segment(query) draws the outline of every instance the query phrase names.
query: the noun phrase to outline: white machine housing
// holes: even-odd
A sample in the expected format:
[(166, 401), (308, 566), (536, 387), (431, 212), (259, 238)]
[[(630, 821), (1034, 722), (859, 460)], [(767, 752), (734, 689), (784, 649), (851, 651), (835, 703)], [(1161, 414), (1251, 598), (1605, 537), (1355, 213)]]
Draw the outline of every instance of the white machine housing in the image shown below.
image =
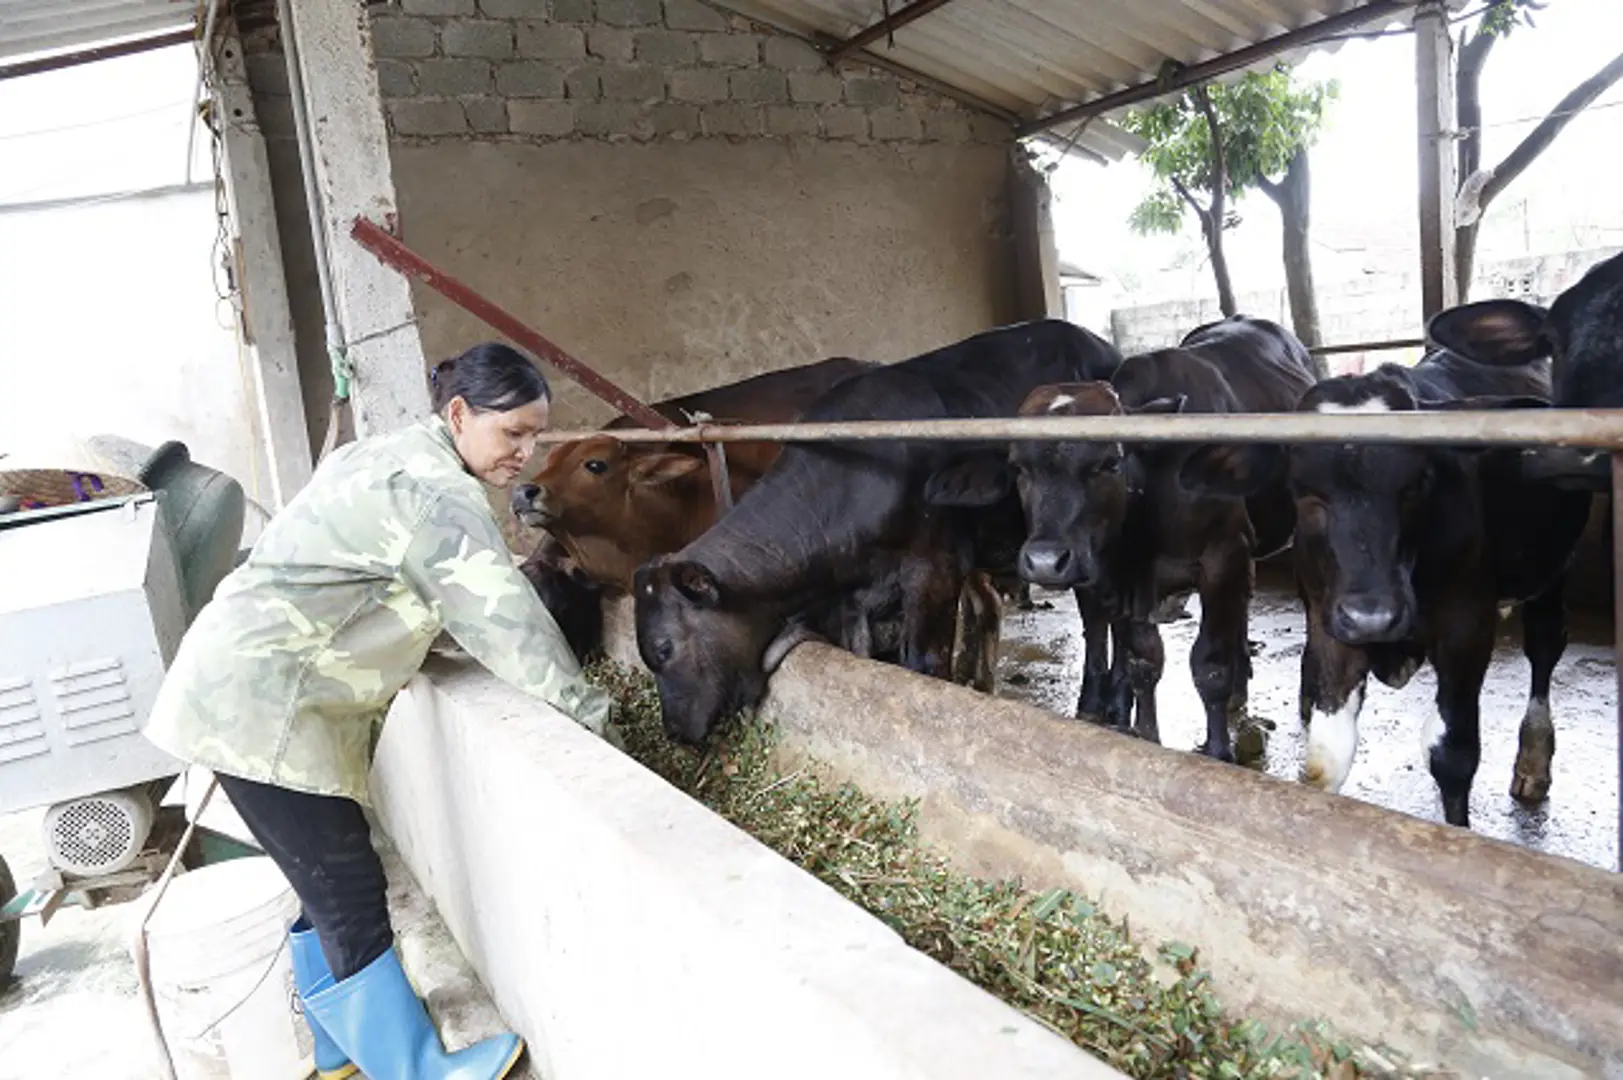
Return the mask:
[[(41, 806), (86, 802), (79, 810), (53, 805), (47, 835), (53, 863), (73, 873), (109, 872), (133, 859), (151, 826), (148, 789), (153, 781), (178, 776), (186, 767), (140, 734), (186, 626), (179, 572), (158, 500), (149, 493), (0, 517), (0, 815)], [(63, 828), (76, 820), (84, 829)]]

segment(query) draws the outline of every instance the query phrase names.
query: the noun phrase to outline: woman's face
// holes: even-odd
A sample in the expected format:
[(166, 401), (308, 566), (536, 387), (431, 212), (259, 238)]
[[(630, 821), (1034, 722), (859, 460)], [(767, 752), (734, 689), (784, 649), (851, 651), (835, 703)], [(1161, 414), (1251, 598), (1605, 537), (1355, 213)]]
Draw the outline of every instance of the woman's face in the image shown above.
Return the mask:
[(549, 417), (548, 401), (540, 399), (523, 406), (504, 411), (479, 412), (470, 407), (460, 395), (449, 402), (446, 417), (458, 453), (471, 472), (485, 483), (500, 488), (505, 488), (514, 482), (533, 451), (537, 436), (546, 429)]

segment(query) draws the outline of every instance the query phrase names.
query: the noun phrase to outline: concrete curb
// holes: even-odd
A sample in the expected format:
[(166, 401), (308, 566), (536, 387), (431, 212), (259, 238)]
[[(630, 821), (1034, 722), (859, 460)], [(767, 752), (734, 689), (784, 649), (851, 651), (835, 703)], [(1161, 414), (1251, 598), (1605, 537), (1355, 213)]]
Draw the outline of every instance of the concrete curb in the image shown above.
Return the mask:
[(828, 1079), (1037, 1077), (1102, 1079), (1121, 1075), (1051, 1031), (903, 943), (887, 926), (553, 710), (501, 683), (478, 666), (434, 659), (397, 699), (379, 744), (372, 784), (378, 819), (508, 1022), (529, 1041), (536, 1074), (560, 1080), (615, 1077)]

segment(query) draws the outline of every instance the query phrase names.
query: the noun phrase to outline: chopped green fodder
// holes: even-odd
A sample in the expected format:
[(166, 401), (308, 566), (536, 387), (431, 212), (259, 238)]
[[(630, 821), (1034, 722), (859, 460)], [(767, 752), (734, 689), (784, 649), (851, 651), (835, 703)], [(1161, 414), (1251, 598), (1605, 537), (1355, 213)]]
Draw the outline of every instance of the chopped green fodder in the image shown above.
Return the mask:
[(1063, 889), (1034, 894), (1014, 880), (989, 882), (962, 873), (919, 839), (913, 803), (875, 800), (848, 783), (832, 785), (812, 767), (783, 772), (773, 752), (774, 734), (768, 725), (733, 724), (703, 751), (677, 746), (662, 731), (658, 697), (650, 677), (612, 663), (591, 664), (587, 675), (619, 698), (628, 751), (637, 761), (894, 928), (906, 942), (1132, 1077), (1248, 1078), (1422, 1075), (1390, 1064), (1389, 1057), (1337, 1041), (1319, 1024), (1305, 1023), (1275, 1035), (1258, 1021), (1233, 1017), (1222, 1007), (1195, 948), (1176, 942), (1160, 945), (1158, 966), (1131, 939), (1127, 922), (1110, 919), (1082, 896)]

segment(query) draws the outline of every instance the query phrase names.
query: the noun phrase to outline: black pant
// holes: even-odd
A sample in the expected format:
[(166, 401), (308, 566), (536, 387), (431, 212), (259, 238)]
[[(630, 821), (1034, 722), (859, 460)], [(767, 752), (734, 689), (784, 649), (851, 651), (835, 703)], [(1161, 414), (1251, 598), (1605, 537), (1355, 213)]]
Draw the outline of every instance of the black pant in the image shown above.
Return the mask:
[(342, 981), (384, 954), (394, 944), (386, 896), (387, 883), (382, 864), (371, 843), (369, 827), (359, 804), (348, 798), (309, 794), (217, 773), (219, 783), (252, 835), (285, 875), (302, 904), (305, 918), (314, 927), (335, 980)]

